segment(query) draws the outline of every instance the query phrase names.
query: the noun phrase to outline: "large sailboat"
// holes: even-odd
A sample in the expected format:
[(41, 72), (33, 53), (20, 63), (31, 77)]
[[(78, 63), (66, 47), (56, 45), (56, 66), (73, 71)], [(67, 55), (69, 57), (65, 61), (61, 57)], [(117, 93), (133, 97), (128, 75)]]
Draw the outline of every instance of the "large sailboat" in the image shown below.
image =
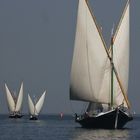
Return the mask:
[(17, 97), (13, 94), (11, 92), (6, 84), (5, 85), (6, 95), (7, 99), (8, 107), (10, 113), (9, 118), (21, 118), (23, 115), (21, 113), (22, 104), (23, 100), (23, 84), (22, 82), (19, 92), (18, 97)]
[(129, 66), (129, 10), (130, 4), (129, 0), (127, 2), (116, 30), (115, 34), (112, 34), (110, 48), (108, 49), (101, 33), (101, 29), (98, 25), (91, 9), (87, 0), (79, 0), (77, 19), (77, 23), (75, 39), (75, 45), (74, 49), (72, 65), (71, 69), (70, 88), (70, 99), (82, 101), (89, 102), (87, 109), (82, 115), (75, 114), (75, 121), (79, 123), (86, 128), (94, 128), (117, 129), (122, 128), (127, 122), (132, 120), (133, 118), (130, 112), (130, 104), (127, 95), (128, 86)]
[(45, 98), (46, 92), (45, 90), (44, 92), (37, 102), (35, 103), (34, 104), (29, 94), (28, 95), (28, 100), (29, 110), (30, 116), (30, 120), (37, 120), (38, 118), (38, 116), (43, 106)]

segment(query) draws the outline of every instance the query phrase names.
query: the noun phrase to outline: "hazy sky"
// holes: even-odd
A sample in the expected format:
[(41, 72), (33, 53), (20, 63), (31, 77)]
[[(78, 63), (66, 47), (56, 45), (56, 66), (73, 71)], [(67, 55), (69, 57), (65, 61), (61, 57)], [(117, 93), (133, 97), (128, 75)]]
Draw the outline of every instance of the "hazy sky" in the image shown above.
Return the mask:
[[(72, 113), (72, 109), (76, 104), (71, 103), (69, 99), (69, 84), (71, 64), (74, 44), (75, 30), (77, 12), (78, 0), (7, 0), (0, 0), (0, 113), (7, 113), (7, 107), (4, 86), (5, 81), (11, 90), (18, 92), (22, 80), (24, 83), (24, 95), (23, 112), (28, 112), (27, 99), (27, 94), (36, 95), (38, 98), (47, 88), (47, 94), (43, 110), (43, 113), (57, 113), (59, 112)], [(140, 0), (131, 0), (131, 34), (130, 69), (129, 92), (129, 98), (131, 102), (133, 110), (140, 114), (140, 51)], [(89, 0), (91, 6), (99, 24), (103, 29), (103, 35), (108, 45), (113, 22), (116, 26), (117, 24), (126, 1), (126, 0)], [(74, 111), (80, 110), (78, 106)]]

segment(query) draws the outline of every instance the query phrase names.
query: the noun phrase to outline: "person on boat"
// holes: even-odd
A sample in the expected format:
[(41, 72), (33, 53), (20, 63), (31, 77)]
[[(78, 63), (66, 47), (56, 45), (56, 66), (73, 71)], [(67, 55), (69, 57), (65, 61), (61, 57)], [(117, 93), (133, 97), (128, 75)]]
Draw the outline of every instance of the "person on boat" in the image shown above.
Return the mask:
[(84, 117), (89, 117), (89, 112), (86, 111), (84, 115)]
[(75, 113), (75, 121), (76, 121), (78, 117), (77, 113)]

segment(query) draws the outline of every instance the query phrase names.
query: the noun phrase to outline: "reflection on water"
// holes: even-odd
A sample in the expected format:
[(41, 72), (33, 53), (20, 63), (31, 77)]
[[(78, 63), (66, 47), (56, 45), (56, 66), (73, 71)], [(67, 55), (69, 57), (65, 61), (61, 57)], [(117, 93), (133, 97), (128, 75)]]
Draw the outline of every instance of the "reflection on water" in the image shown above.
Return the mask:
[(70, 138), (73, 140), (140, 140), (140, 115), (137, 115), (136, 117), (135, 115), (133, 121), (129, 122), (130, 123), (127, 123), (124, 129), (116, 130), (99, 129), (85, 129), (80, 127), (80, 125), (77, 125), (77, 128), (76, 126), (74, 131), (73, 129), (73, 134), (71, 135), (74, 135)]
[(123, 140), (130, 140), (131, 138), (129, 131), (130, 131), (129, 129), (117, 130), (110, 130), (98, 129), (94, 130), (90, 129), (76, 128), (76, 130), (74, 131), (76, 131), (73, 136), (73, 140), (113, 140), (111, 139), (116, 140), (120, 139)]
[(39, 120), (29, 120), (29, 116), (25, 116), (21, 119), (9, 119), (8, 116), (4, 116), (0, 115), (0, 140), (140, 140), (140, 118), (139, 116), (132, 121), (126, 125), (125, 129), (119, 130), (114, 130), (94, 129), (85, 129), (80, 127), (80, 125), (74, 122), (74, 118), (70, 116), (64, 116), (63, 119), (60, 119), (60, 116), (56, 115), (50, 115), (40, 116)]

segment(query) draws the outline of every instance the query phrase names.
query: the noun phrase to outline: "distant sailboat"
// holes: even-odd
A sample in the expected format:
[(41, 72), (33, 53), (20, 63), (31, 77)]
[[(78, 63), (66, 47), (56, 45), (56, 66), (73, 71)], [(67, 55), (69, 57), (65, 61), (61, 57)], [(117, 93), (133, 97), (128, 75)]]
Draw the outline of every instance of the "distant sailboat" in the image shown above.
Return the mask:
[(128, 87), (129, 63), (129, 4), (129, 0), (126, 5), (120, 21), (115, 34), (112, 35), (110, 47), (109, 51), (107, 48), (100, 29), (97, 23), (93, 14), (92, 13), (87, 0), (79, 0), (77, 20), (77, 24), (75, 40), (75, 44), (71, 71), (70, 90), (70, 100), (77, 100), (89, 102), (88, 107), (84, 114), (80, 115), (75, 114), (75, 121), (79, 123), (84, 127), (89, 128), (102, 128), (113, 129), (122, 128), (127, 122), (132, 120), (133, 118), (130, 112), (130, 105), (126, 94)]
[(44, 92), (37, 102), (38, 103), (34, 104), (29, 94), (28, 95), (28, 100), (29, 110), (30, 116), (30, 120), (37, 120), (38, 118), (38, 116), (42, 108), (44, 101), (46, 93), (46, 91), (44, 91)]
[(20, 118), (24, 115), (21, 114), (21, 110), (23, 98), (23, 84), (22, 82), (19, 92), (18, 97), (14, 97), (16, 96), (12, 94), (9, 89), (7, 85), (5, 83), (6, 96), (7, 98), (8, 108), (10, 112), (10, 113), (9, 117), (12, 118)]

